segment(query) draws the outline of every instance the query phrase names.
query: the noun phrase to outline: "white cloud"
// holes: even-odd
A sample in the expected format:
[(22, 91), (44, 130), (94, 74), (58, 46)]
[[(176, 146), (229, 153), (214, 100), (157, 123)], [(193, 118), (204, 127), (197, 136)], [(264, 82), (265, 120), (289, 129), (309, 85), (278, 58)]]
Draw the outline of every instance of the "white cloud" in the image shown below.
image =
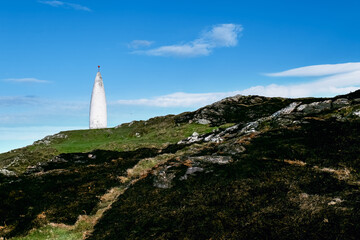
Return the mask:
[(34, 78), (10, 78), (2, 80), (4, 81), (11, 82), (28, 83), (49, 83), (50, 81), (45, 80), (41, 80)]
[(336, 74), (356, 71), (360, 69), (360, 63), (356, 62), (352, 63), (333, 64), (315, 65), (303, 67), (292, 69), (285, 71), (276, 73), (272, 73), (266, 74), (267, 76), (280, 77), (295, 77), (316, 76), (323, 76)]
[(241, 25), (231, 24), (220, 24), (212, 27), (213, 28), (209, 31), (205, 32), (201, 38), (197, 40), (201, 42), (206, 43), (214, 47), (233, 47), (237, 45), (238, 41), (238, 35), (242, 32), (243, 28)]
[[(305, 97), (318, 96), (316, 97), (326, 96), (330, 97), (335, 95), (344, 94), (360, 89), (360, 69), (356, 68), (360, 65), (360, 63), (348, 63), (344, 64), (320, 65), (291, 69), (280, 73), (268, 74), (270, 76), (306, 76), (326, 76), (311, 82), (284, 85), (274, 84), (270, 84), (266, 86), (256, 86), (241, 90), (229, 92), (203, 93), (177, 93), (145, 99), (123, 100), (118, 100), (112, 104), (133, 105), (153, 106), (158, 107), (197, 107), (212, 103), (226, 97), (238, 94), (247, 95), (258, 95), (272, 97)], [(302, 69), (302, 71), (298, 71), (298, 69)]]
[(246, 95), (258, 95), (270, 97), (287, 97), (291, 98), (304, 97), (329, 97), (337, 95), (342, 94), (348, 93), (359, 89), (360, 85), (357, 87), (324, 87), (320, 89), (313, 89), (314, 85), (310, 84), (288, 86), (284, 85), (271, 84), (266, 86), (257, 86), (253, 87), (240, 91), (241, 94)]
[(134, 40), (128, 44), (129, 49), (130, 48), (137, 49), (143, 47), (148, 47), (152, 45), (153, 43), (152, 41), (144, 40)]
[(179, 45), (165, 46), (143, 52), (141, 52), (147, 55), (158, 56), (169, 56), (188, 57), (205, 56), (209, 55), (212, 51), (212, 47), (211, 49), (208, 44), (203, 44), (194, 42), (189, 44)]
[(220, 24), (214, 26), (208, 31), (201, 34), (200, 38), (196, 39), (193, 41), (183, 44), (178, 44), (163, 46), (156, 48), (148, 50), (142, 51), (136, 51), (133, 53), (142, 54), (156, 56), (170, 56), (187, 57), (206, 56), (212, 53), (214, 48), (225, 47), (232, 47), (236, 46), (238, 42), (238, 38), (243, 29), (241, 25), (233, 24)]
[(60, 7), (71, 8), (76, 10), (89, 11), (90, 13), (91, 9), (85, 6), (79, 4), (71, 3), (55, 0), (52, 0), (48, 1), (38, 1), (41, 3), (49, 5), (53, 7)]
[(235, 91), (233, 92), (229, 92), (207, 93), (187, 93), (179, 92), (147, 99), (123, 100), (118, 100), (110, 104), (131, 105), (154, 106), (157, 107), (185, 107), (202, 106), (219, 100), (228, 96), (239, 94), (241, 92)]
[(69, 3), (64, 3), (67, 5), (76, 10), (79, 10), (91, 12), (92, 10), (89, 8), (85, 6), (79, 4)]
[(266, 86), (258, 86), (247, 89), (243, 91), (246, 94), (259, 94), (269, 96), (297, 97), (312, 96), (332, 96), (338, 94), (342, 94), (359, 89), (360, 85), (360, 63), (354, 62), (356, 63), (329, 64), (308, 66), (287, 70), (282, 72), (266, 74), (267, 76), (276, 77), (315, 77), (323, 76), (323, 77), (314, 81), (305, 83), (285, 85), (279, 85), (273, 84)]
[(51, 6), (56, 7), (64, 5), (64, 2), (59, 1), (55, 0), (51, 0), (53, 1), (38, 1), (41, 3), (46, 4)]

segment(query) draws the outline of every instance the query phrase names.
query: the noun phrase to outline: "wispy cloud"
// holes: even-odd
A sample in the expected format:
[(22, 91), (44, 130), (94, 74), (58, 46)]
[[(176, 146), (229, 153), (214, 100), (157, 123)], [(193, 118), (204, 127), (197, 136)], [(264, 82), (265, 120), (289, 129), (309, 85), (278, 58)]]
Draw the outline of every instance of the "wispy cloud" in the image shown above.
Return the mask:
[(159, 107), (187, 107), (202, 106), (216, 101), (229, 96), (235, 95), (240, 93), (238, 90), (233, 92), (228, 92), (206, 93), (189, 93), (179, 92), (147, 99), (121, 100), (116, 101), (111, 104), (132, 105), (152, 106)]
[(200, 37), (190, 42), (182, 44), (167, 45), (147, 50), (139, 51), (134, 51), (133, 53), (149, 55), (154, 56), (166, 56), (189, 57), (206, 56), (212, 53), (215, 48), (226, 47), (232, 47), (236, 46), (238, 42), (238, 38), (243, 29), (242, 25), (234, 24), (219, 24), (214, 26), (209, 30), (202, 33)]
[[(89, 101), (68, 101), (54, 100), (45, 98), (41, 98), (36, 96), (0, 96), (0, 106), (9, 107), (22, 105), (33, 111), (38, 113), (50, 115), (59, 114), (60, 111), (62, 115), (69, 115), (73, 114), (86, 113), (89, 106)], [(0, 124), (1, 122), (1, 114), (0, 116)]]
[(38, 1), (41, 3), (49, 5), (54, 7), (63, 6), (64, 4), (65, 3), (60, 1), (54, 0), (52, 1)]
[(50, 81), (45, 80), (41, 80), (34, 78), (9, 78), (7, 79), (3, 79), (3, 81), (9, 82), (26, 83), (50, 83)]
[(276, 77), (322, 77), (313, 81), (299, 84), (279, 85), (273, 84), (266, 86), (256, 86), (242, 91), (247, 94), (260, 94), (268, 96), (298, 97), (309, 96), (330, 96), (338, 94), (342, 94), (354, 91), (360, 88), (360, 63), (354, 63), (329, 64), (319, 65), (314, 65), (291, 69), (282, 72), (266, 74), (267, 76)]
[(137, 49), (143, 47), (148, 47), (152, 45), (153, 43), (152, 41), (144, 40), (134, 40), (128, 44), (129, 49), (130, 48)]
[(91, 9), (85, 6), (78, 4), (71, 3), (67, 3), (65, 4), (76, 10), (89, 11), (89, 12), (92, 11)]
[(41, 100), (38, 98), (34, 96), (0, 96), (0, 106), (6, 106), (25, 105), (30, 105), (37, 104), (41, 103)]
[(343, 73), (347, 73), (360, 70), (360, 63), (356, 62), (351, 62), (353, 63), (331, 64), (315, 65), (296, 68), (280, 72), (266, 74), (267, 76), (278, 77), (303, 77), (307, 76), (311, 77), (331, 75)]
[(50, 5), (48, 6), (57, 7), (71, 8), (76, 10), (89, 11), (89, 12), (92, 11), (91, 9), (85, 6), (78, 4), (66, 2), (55, 0), (52, 0), (48, 1), (39, 1), (40, 3)]
[(311, 77), (318, 76), (323, 76), (323, 77), (310, 82), (284, 85), (275, 84), (271, 84), (264, 86), (256, 86), (241, 90), (229, 92), (201, 93), (185, 93), (181, 92), (150, 98), (127, 100), (119, 100), (112, 103), (113, 104), (130, 105), (137, 105), (159, 107), (197, 107), (212, 103), (226, 97), (238, 94), (247, 95), (259, 95), (271, 97), (299, 97), (322, 96), (331, 96), (348, 93), (360, 89), (360, 63), (347, 63), (343, 64), (321, 65), (308, 66), (300, 68), (292, 69), (278, 73), (266, 74), (269, 76), (277, 76), (281, 77), (290, 76), (294, 77), (299, 76), (307, 76)]

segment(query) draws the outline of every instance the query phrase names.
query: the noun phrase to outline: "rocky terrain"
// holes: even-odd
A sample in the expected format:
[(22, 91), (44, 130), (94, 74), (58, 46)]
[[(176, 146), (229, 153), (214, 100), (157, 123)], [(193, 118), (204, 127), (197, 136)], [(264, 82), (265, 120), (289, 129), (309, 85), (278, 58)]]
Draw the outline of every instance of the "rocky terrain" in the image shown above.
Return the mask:
[(284, 99), (255, 96), (235, 96), (204, 107), (196, 111), (121, 125), (113, 129), (64, 132), (36, 142), (31, 146), (0, 155), (0, 237), (17, 239), (358, 239), (360, 232), (360, 90), (346, 95), (329, 98)]

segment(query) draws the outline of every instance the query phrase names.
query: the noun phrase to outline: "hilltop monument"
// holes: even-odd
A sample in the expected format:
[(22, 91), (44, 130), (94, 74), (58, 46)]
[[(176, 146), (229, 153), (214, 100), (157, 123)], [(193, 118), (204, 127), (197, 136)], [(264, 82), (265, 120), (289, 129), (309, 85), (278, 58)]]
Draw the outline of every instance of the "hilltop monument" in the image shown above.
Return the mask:
[(92, 93), (90, 107), (90, 112), (89, 127), (90, 129), (94, 129), (107, 128), (107, 110), (106, 99), (103, 81), (100, 71), (100, 66), (98, 66), (98, 71), (95, 80)]

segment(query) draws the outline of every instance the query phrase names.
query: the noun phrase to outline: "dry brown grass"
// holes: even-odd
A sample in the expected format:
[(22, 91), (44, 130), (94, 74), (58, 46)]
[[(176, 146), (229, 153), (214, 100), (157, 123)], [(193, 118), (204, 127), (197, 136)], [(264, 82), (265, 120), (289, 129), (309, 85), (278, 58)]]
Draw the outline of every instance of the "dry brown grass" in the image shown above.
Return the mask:
[(286, 159), (283, 161), (291, 165), (301, 166), (305, 166), (306, 164), (305, 162), (298, 160), (290, 160)]
[(139, 161), (134, 167), (127, 170), (127, 176), (125, 177), (120, 177), (120, 181), (125, 182), (123, 181), (128, 180), (144, 176), (146, 176), (151, 170), (153, 168), (160, 164), (162, 164), (173, 158), (176, 154), (163, 154), (157, 156), (153, 158), (146, 158)]
[(257, 137), (260, 133), (258, 132), (255, 132), (248, 134), (240, 138), (237, 142), (237, 143), (245, 145), (249, 145), (251, 141), (252, 140)]
[(342, 180), (348, 180), (351, 176), (351, 171), (347, 168), (341, 169), (323, 168), (319, 168), (318, 166), (314, 166), (314, 169), (318, 170), (316, 171), (326, 172), (334, 174), (337, 179)]

